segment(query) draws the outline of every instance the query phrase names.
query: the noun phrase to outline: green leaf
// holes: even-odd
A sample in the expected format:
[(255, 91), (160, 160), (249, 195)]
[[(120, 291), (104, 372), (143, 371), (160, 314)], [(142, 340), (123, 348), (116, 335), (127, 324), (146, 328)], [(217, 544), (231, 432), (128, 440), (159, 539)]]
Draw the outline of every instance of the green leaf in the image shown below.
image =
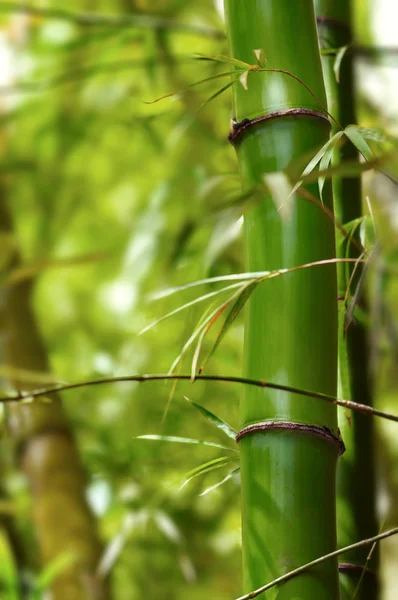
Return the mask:
[(203, 415), (212, 425), (214, 425), (224, 433), (230, 438), (234, 440), (236, 439), (237, 431), (233, 427), (211, 412), (204, 407), (190, 400), (188, 397), (184, 396), (185, 400), (190, 403), (190, 405)]
[(227, 475), (225, 478), (213, 485), (205, 489), (199, 496), (204, 496), (218, 488), (234, 477), (240, 470), (239, 466), (237, 469), (235, 469), (229, 473)]
[(267, 60), (263, 49), (256, 49), (254, 50), (253, 50), (255, 57), (257, 63), (259, 67), (263, 68), (266, 66)]
[(215, 352), (218, 347), (229, 329), (240, 313), (252, 293), (261, 282), (259, 279), (254, 281), (251, 281), (240, 291), (237, 299), (230, 311), (218, 335), (214, 345), (208, 356), (201, 367), (200, 372), (202, 372), (205, 365), (211, 357)]
[(230, 56), (220, 55), (222, 54), (216, 55), (207, 55), (198, 53), (197, 56), (199, 59), (212, 61), (226, 64), (230, 65), (235, 66), (242, 70), (248, 70), (251, 66), (250, 64)]
[(195, 478), (214, 471), (224, 467), (238, 459), (227, 457), (221, 457), (207, 462), (193, 469), (184, 475), (184, 483), (180, 486), (180, 490), (184, 487), (191, 481)]
[(174, 315), (203, 301), (223, 293), (230, 290), (235, 289), (242, 286), (242, 283), (238, 282), (225, 287), (220, 289), (201, 296), (177, 308), (170, 312), (148, 325), (140, 331), (138, 335), (141, 335), (154, 327), (163, 321)]
[(204, 102), (200, 105), (199, 110), (200, 110), (231, 87), (236, 82), (232, 81), (227, 84), (217, 91), (212, 95)]
[(345, 134), (366, 160), (371, 161), (374, 157), (373, 152), (372, 152), (363, 135), (358, 127), (354, 125), (349, 125), (344, 131)]
[(238, 452), (238, 450), (226, 446), (211, 442), (189, 438), (186, 438), (174, 436), (150, 435), (141, 435), (143, 436), (138, 436), (132, 439), (140, 439), (157, 441), (161, 441), (173, 443), (187, 444), (192, 445), (199, 445), (217, 448), (234, 452)]
[[(191, 373), (192, 381), (194, 381), (196, 376), (198, 362), (202, 345), (204, 338), (207, 334), (211, 328), (217, 321), (228, 307), (234, 298), (240, 293), (240, 289), (214, 311), (213, 312), (206, 325), (203, 329), (199, 337), (198, 341), (193, 357), (191, 367)], [(203, 371), (201, 367), (200, 372)]]
[(337, 82), (340, 83), (340, 70), (342, 61), (346, 53), (350, 46), (351, 45), (346, 45), (338, 49), (334, 62), (333, 69), (336, 79)]
[(189, 85), (181, 90), (172, 92), (164, 95), (152, 101), (144, 101), (145, 104), (154, 104), (165, 99), (183, 94), (190, 90), (192, 88), (207, 82), (223, 78), (229, 76), (237, 76), (239, 73), (236, 71), (230, 71), (208, 77)]
[[(325, 151), (319, 165), (319, 169), (321, 172), (328, 169), (333, 157), (334, 152), (339, 141), (343, 135), (343, 132), (337, 132), (332, 138), (328, 147)], [(326, 179), (325, 176), (320, 176), (318, 179), (319, 190), (321, 201), (323, 201), (323, 192), (324, 184)]]
[(327, 150), (332, 146), (333, 148), (342, 135), (342, 132), (338, 132), (328, 140), (313, 157), (307, 165), (303, 171), (299, 181), (297, 183), (293, 188), (291, 193), (293, 194), (300, 186), (303, 182), (306, 177), (310, 175), (322, 158)]

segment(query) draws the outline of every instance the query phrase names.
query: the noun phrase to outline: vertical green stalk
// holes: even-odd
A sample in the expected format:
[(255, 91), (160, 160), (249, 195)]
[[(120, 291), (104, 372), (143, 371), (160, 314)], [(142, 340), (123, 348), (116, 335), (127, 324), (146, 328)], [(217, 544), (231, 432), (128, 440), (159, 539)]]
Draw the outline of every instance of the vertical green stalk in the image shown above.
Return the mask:
[[(52, 598), (56, 600), (104, 600), (107, 596), (107, 585), (97, 577), (96, 571), (101, 555), (101, 546), (97, 535), (95, 522), (85, 498), (85, 479), (69, 421), (59, 398), (54, 396), (50, 399), (40, 399), (31, 403), (10, 405), (8, 409), (8, 424), (11, 435), (17, 441), (20, 464), (31, 487), (33, 498), (33, 517), (43, 566), (49, 565), (56, 559), (67, 552), (71, 555), (72, 562), (58, 575), (51, 586)], [(34, 373), (48, 373), (49, 367), (45, 350), (31, 307), (32, 295), (32, 281), (27, 280), (3, 286), (1, 293), (0, 326), (2, 341), (1, 351), (6, 364), (13, 372), (8, 378), (8, 383), (16, 389), (30, 390), (39, 387), (34, 378)], [(5, 198), (5, 187), (1, 186), (0, 203), (0, 233), (12, 235), (13, 229)], [(16, 257), (10, 266), (15, 268), (19, 262)]]
[[(335, 469), (340, 448), (337, 426), (337, 412), (333, 406), (287, 393), (253, 388), (247, 389), (241, 404), (242, 431), (240, 435), (242, 488), (242, 510), (244, 591), (249, 591), (316, 557), (334, 550), (336, 545), (335, 496)], [(264, 50), (267, 69), (283, 69), (297, 77), (309, 87), (318, 100), (298, 81), (288, 75), (274, 72), (249, 73), (247, 91), (240, 83), (234, 84), (234, 111), (238, 122), (247, 119), (242, 127), (238, 125), (232, 138), (236, 149), (244, 192), (262, 184), (264, 174), (281, 171), (293, 160), (313, 152), (328, 140), (330, 125), (322, 108), (326, 103), (312, 0), (293, 2), (289, 0), (226, 0), (226, 25), (232, 57), (255, 64), (254, 49)], [(337, 390), (337, 290), (335, 265), (310, 268), (266, 281), (253, 294), (248, 303), (245, 331), (245, 375), (278, 383), (335, 395)], [(264, 191), (260, 201), (245, 217), (246, 263), (248, 271), (286, 268), (335, 257), (334, 226), (321, 207), (298, 196), (293, 196), (290, 216), (283, 220), (272, 196)], [(311, 600), (337, 600), (339, 596), (337, 564), (332, 560), (268, 593), (267, 598)], [(327, 192), (324, 202), (332, 209), (331, 197)], [(315, 196), (318, 190), (315, 184), (307, 189)]]
[[(375, 511), (374, 454), (372, 420), (358, 413), (351, 413), (340, 407), (339, 412), (339, 424), (347, 449), (338, 466), (337, 490), (337, 528), (339, 545), (344, 546), (374, 535), (377, 531)], [(338, 83), (333, 69), (336, 56), (326, 54), (322, 59), (329, 110), (343, 127), (356, 122), (351, 44), (352, 40), (351, 4), (349, 0), (316, 0), (320, 46), (326, 49), (336, 49), (349, 46), (341, 63)], [(360, 322), (352, 322), (345, 333), (345, 315), (347, 307), (344, 302), (353, 268), (341, 264), (338, 268), (338, 293), (340, 302), (339, 317), (339, 396), (370, 405), (372, 401), (372, 384), (370, 376), (367, 332)], [(362, 572), (368, 553), (368, 549), (359, 549), (345, 556), (345, 562), (339, 566), (342, 599), (351, 600), (362, 577), (361, 583), (356, 596), (357, 600), (377, 600), (377, 582), (373, 571)], [(362, 216), (361, 183), (358, 177), (333, 180), (333, 188), (336, 218), (348, 228), (348, 224)], [(346, 256), (353, 258), (360, 256), (358, 228), (353, 237), (354, 243), (348, 243), (341, 235), (337, 234), (337, 255), (342, 258)], [(335, 164), (341, 161), (358, 159), (357, 150), (348, 142), (343, 148), (336, 150), (333, 159)], [(358, 267), (349, 292), (354, 292), (362, 273), (362, 268)], [(377, 561), (373, 558), (368, 566), (372, 569)], [(360, 300), (360, 307), (365, 309), (363, 294)]]

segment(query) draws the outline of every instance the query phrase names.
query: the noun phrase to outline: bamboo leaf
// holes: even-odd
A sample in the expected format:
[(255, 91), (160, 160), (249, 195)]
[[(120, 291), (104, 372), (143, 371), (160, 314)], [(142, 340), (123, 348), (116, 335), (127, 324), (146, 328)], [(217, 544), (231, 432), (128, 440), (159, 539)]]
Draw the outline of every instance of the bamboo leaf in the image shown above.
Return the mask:
[(222, 468), (238, 459), (236, 459), (229, 457), (221, 457), (207, 462), (193, 469), (184, 475), (184, 481), (179, 490), (183, 489), (187, 484), (195, 478), (206, 474)]
[(184, 396), (185, 400), (206, 418), (211, 424), (216, 426), (220, 430), (224, 433), (230, 438), (234, 440), (236, 439), (237, 431), (230, 425), (204, 407), (190, 400), (188, 397)]
[(230, 82), (221, 88), (200, 105), (199, 110), (200, 110), (216, 98), (221, 95), (233, 85), (234, 85), (235, 81)]
[(147, 326), (140, 331), (137, 335), (141, 335), (148, 331), (163, 321), (174, 315), (203, 301), (221, 294), (225, 292), (242, 286), (242, 283), (239, 282), (231, 285), (209, 293), (201, 296), (177, 308), (158, 319)]
[(197, 56), (199, 59), (212, 61), (230, 65), (237, 67), (241, 70), (246, 70), (250, 69), (251, 65), (250, 64), (230, 56), (222, 55), (221, 54), (215, 55), (207, 55), (198, 53)]
[(239, 293), (238, 297), (236, 301), (232, 307), (218, 335), (214, 345), (208, 356), (204, 362), (200, 370), (201, 374), (206, 364), (211, 357), (215, 352), (218, 347), (229, 329), (240, 313), (252, 293), (261, 282), (260, 279), (254, 281), (250, 281)]
[(177, 96), (186, 93), (191, 89), (199, 85), (222, 78), (229, 76), (237, 76), (237, 71), (230, 71), (208, 77), (194, 83), (178, 91), (175, 91), (164, 95), (154, 100), (150, 101), (144, 101), (145, 104), (154, 104), (165, 99)]
[(239, 76), (239, 80), (243, 88), (247, 91), (248, 89), (248, 82), (249, 70), (245, 71)]
[(192, 381), (196, 380), (195, 379), (200, 352), (204, 338), (207, 334), (211, 328), (216, 322), (227, 308), (235, 297), (240, 293), (239, 289), (238, 292), (236, 292), (226, 301), (216, 309), (213, 313), (206, 326), (199, 337), (198, 341), (193, 357), (192, 361), (191, 370)]
[(335, 76), (337, 82), (340, 83), (340, 70), (342, 61), (346, 53), (350, 46), (350, 44), (348, 44), (338, 49), (334, 62), (333, 69)]
[(314, 156), (307, 165), (303, 171), (299, 181), (297, 183), (292, 190), (292, 194), (298, 189), (305, 179), (307, 177), (313, 172), (315, 168), (322, 158), (327, 150), (331, 147), (333, 148), (342, 135), (342, 132), (339, 131), (326, 142)]
[(360, 294), (362, 290), (364, 280), (370, 264), (369, 259), (365, 264), (359, 278), (355, 292), (352, 297), (348, 308), (345, 315), (344, 324), (344, 334), (345, 336), (348, 329), (354, 318), (354, 312), (359, 300)]
[(205, 489), (199, 496), (204, 496), (218, 488), (234, 477), (240, 470), (239, 466), (238, 468), (234, 470), (227, 474), (227, 476), (223, 479), (215, 484)]
[(196, 439), (180, 437), (176, 436), (170, 436), (154, 435), (151, 434), (147, 435), (143, 435), (132, 438), (134, 439), (160, 441), (172, 443), (186, 444), (193, 445), (199, 445), (217, 448), (234, 452), (238, 452), (238, 450), (226, 446), (211, 442)]
[[(343, 132), (337, 132), (333, 137), (329, 146), (325, 151), (323, 156), (320, 161), (319, 168), (321, 172), (328, 169), (333, 157), (334, 152), (336, 148), (338, 142), (343, 135)], [(319, 176), (318, 181), (319, 190), (321, 201), (323, 201), (323, 192), (324, 184), (326, 180), (326, 176)]]
[(254, 52), (255, 58), (257, 63), (259, 67), (263, 68), (266, 66), (267, 60), (263, 49), (256, 49), (252, 52)]
[(374, 157), (373, 153), (370, 148), (360, 130), (357, 126), (351, 125), (344, 130), (345, 134), (350, 140), (357, 149), (363, 156), (368, 161), (373, 159)]

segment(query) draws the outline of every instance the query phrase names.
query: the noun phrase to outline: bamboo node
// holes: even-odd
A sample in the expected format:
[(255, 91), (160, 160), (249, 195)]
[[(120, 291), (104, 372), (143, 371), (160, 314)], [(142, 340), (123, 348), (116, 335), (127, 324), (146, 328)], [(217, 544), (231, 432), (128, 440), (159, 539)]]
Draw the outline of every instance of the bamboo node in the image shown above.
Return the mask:
[(342, 455), (345, 451), (345, 446), (341, 437), (336, 435), (327, 427), (312, 425), (301, 423), (286, 421), (265, 421), (252, 424), (245, 427), (237, 433), (236, 440), (238, 442), (244, 437), (253, 433), (280, 430), (308, 433), (324, 439), (334, 444), (338, 447), (339, 455)]
[(233, 144), (234, 144), (241, 135), (244, 132), (256, 125), (263, 122), (277, 118), (288, 116), (309, 116), (323, 119), (331, 126), (328, 116), (324, 113), (313, 109), (303, 108), (290, 108), (288, 109), (277, 110), (261, 116), (251, 119), (245, 118), (241, 121), (233, 124), (232, 130), (228, 136), (228, 141)]

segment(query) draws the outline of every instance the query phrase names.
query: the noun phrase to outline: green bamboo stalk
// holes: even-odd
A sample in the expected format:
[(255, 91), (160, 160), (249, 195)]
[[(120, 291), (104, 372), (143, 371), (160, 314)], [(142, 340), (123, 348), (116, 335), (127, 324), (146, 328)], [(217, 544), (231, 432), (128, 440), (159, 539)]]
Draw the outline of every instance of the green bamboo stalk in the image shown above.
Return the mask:
[[(17, 443), (20, 465), (28, 480), (33, 496), (33, 518), (43, 566), (48, 565), (67, 551), (73, 558), (72, 564), (59, 574), (51, 586), (52, 598), (56, 600), (104, 600), (107, 596), (107, 583), (97, 578), (96, 571), (102, 551), (96, 529), (96, 525), (85, 496), (85, 478), (69, 422), (59, 397), (53, 393), (50, 404), (39, 399), (29, 404), (9, 406), (7, 421), (10, 433)], [(45, 349), (31, 308), (33, 281), (25, 280), (2, 289), (2, 299), (0, 311), (0, 329), (2, 336), (2, 354), (7, 366), (12, 368), (14, 374), (7, 377), (8, 383), (17, 390), (37, 388), (37, 382), (26, 377), (22, 372), (48, 373), (49, 367)], [(13, 227), (6, 203), (6, 187), (2, 185), (0, 195), (0, 233), (12, 234)], [(18, 257), (14, 257), (10, 267), (18, 265)]]
[[(338, 408), (339, 424), (347, 449), (338, 466), (337, 491), (337, 528), (339, 545), (346, 546), (357, 540), (377, 533), (375, 502), (374, 450), (373, 439), (373, 421), (358, 414), (350, 414), (344, 409)], [(320, 44), (325, 49), (349, 47), (341, 63), (338, 82), (334, 71), (335, 55), (322, 56), (323, 71), (327, 92), (329, 110), (342, 126), (356, 123), (352, 55), (350, 47), (353, 41), (352, 32), (351, 4), (349, 0), (315, 0)], [(372, 404), (372, 384), (370, 374), (367, 332), (360, 322), (351, 323), (346, 333), (344, 320), (346, 309), (344, 301), (352, 272), (352, 265), (339, 265), (338, 270), (338, 293), (340, 301), (339, 320), (339, 393), (349, 400)], [(369, 552), (364, 548), (358, 548), (347, 556), (345, 564), (340, 566), (340, 576), (342, 600), (351, 600), (362, 578), (356, 598), (360, 600), (377, 600), (378, 588), (374, 570), (377, 565), (377, 552), (369, 564), (372, 571), (362, 572)], [(333, 180), (333, 189), (336, 215), (341, 224), (345, 224), (362, 216), (362, 198), (360, 177)], [(356, 258), (360, 253), (357, 245), (349, 244), (337, 232), (337, 256)], [(352, 144), (347, 144), (341, 149), (335, 151), (333, 160), (335, 164), (343, 160), (358, 160), (357, 152)], [(351, 294), (355, 289), (363, 270), (360, 264), (352, 281)], [(354, 237), (359, 242), (358, 229)], [(360, 303), (365, 309), (363, 296)]]
[[(336, 549), (335, 494), (335, 472), (339, 447), (337, 437), (337, 413), (332, 406), (321, 406), (309, 398), (299, 404), (290, 393), (248, 388), (241, 403), (241, 416), (243, 428), (257, 423), (293, 423), (305, 427), (259, 430), (241, 438), (243, 560), (244, 589), (248, 592), (306, 562)], [(239, 60), (254, 63), (253, 49), (264, 49), (267, 69), (281, 69), (290, 72), (309, 87), (318, 100), (300, 82), (285, 74), (273, 72), (250, 73), (247, 91), (239, 83), (234, 86), (234, 110), (238, 121), (257, 118), (274, 113), (274, 117), (254, 124), (248, 123), (234, 137), (244, 192), (262, 182), (263, 174), (279, 171), (292, 161), (324, 144), (329, 136), (329, 122), (319, 114), (326, 102), (312, 0), (293, 2), (289, 0), (225, 0), (227, 32), (232, 55)], [(245, 338), (245, 375), (332, 394), (337, 392), (337, 296), (336, 271), (330, 264), (317, 271), (311, 269), (264, 282), (251, 297), (246, 315)], [(265, 193), (260, 203), (245, 216), (246, 262), (248, 271), (285, 268), (335, 256), (335, 241), (333, 224), (319, 207), (297, 196), (293, 198), (290, 217), (283, 220), (271, 196)], [(337, 563), (332, 560), (269, 592), (269, 599), (334, 600), (339, 598)], [(331, 194), (325, 193), (325, 203), (332, 209)], [(310, 193), (317, 195), (317, 186), (308, 186)], [(294, 114), (283, 114), (288, 109), (301, 109)]]

